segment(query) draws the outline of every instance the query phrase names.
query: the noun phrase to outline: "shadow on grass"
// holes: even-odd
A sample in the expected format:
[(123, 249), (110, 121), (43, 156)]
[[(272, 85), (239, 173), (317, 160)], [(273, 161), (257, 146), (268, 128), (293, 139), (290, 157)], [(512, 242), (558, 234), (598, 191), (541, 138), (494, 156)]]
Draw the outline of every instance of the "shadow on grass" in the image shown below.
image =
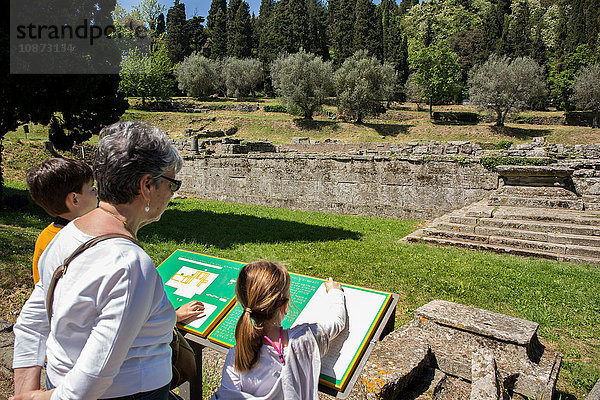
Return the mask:
[(505, 127), (491, 126), (491, 128), (494, 133), (512, 137), (519, 139), (529, 139), (535, 137), (549, 135), (552, 131), (549, 129), (537, 129), (529, 128), (531, 129), (503, 126)]
[(346, 240), (357, 240), (361, 237), (360, 233), (343, 229), (314, 225), (298, 222), (229, 213), (217, 213), (201, 210), (166, 210), (162, 217), (160, 222), (149, 225), (140, 231), (140, 238), (151, 237), (155, 240), (172, 240), (178, 242), (195, 242), (213, 246), (224, 249), (237, 244), (252, 243), (274, 243), (298, 241), (307, 242)]
[(322, 130), (326, 128), (330, 128), (333, 130), (339, 129), (337, 122), (333, 121), (308, 120), (303, 118), (297, 118), (292, 121), (296, 126), (303, 130)]
[(30, 198), (28, 190), (11, 188), (4, 186), (4, 196), (0, 208), (0, 223), (3, 224), (25, 228), (35, 228), (41, 230), (47, 226), (53, 219), (40, 207)]
[(555, 390), (555, 392), (552, 398), (552, 400), (577, 400), (577, 397), (573, 395), (557, 390)]
[(370, 128), (374, 129), (379, 135), (387, 137), (395, 137), (399, 135), (404, 135), (408, 134), (408, 129), (415, 125), (384, 124), (372, 123), (363, 123), (364, 126)]

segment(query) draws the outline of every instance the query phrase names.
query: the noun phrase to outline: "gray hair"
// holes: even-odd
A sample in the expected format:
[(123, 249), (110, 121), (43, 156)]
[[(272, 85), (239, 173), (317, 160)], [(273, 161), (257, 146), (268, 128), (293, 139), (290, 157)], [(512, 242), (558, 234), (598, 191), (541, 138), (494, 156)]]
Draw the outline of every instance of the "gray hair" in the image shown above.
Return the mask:
[(139, 193), (139, 186), (142, 177), (147, 174), (157, 179), (156, 186), (160, 185), (160, 176), (173, 169), (177, 172), (181, 169), (183, 161), (179, 153), (162, 130), (147, 123), (138, 121), (127, 121), (113, 124), (102, 129), (100, 133), (100, 138), (95, 155), (94, 166), (94, 174), (98, 187), (98, 196), (100, 200), (114, 204), (123, 204), (130, 203)]

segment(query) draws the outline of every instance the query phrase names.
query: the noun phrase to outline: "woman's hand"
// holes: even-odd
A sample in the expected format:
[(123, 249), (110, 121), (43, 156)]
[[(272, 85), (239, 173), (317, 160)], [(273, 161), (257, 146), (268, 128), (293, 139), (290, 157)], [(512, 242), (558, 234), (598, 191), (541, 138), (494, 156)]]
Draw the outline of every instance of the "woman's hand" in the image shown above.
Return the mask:
[(331, 289), (335, 289), (342, 290), (341, 284), (339, 282), (335, 281), (330, 277), (324, 282), (326, 290), (328, 293)]
[(25, 392), (14, 396), (9, 398), (9, 400), (49, 400), (54, 390), (54, 389), (47, 391), (37, 390)]
[(177, 318), (177, 322), (183, 324), (187, 324), (193, 321), (198, 318), (204, 314), (204, 305), (201, 301), (194, 300), (181, 306), (176, 310)]

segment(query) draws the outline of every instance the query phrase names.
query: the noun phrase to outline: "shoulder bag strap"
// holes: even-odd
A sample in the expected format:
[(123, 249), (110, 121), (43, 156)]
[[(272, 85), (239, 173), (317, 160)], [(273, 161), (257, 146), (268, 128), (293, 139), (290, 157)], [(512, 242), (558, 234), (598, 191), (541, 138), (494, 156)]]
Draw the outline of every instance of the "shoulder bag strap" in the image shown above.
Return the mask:
[(130, 236), (123, 234), (115, 233), (111, 233), (98, 236), (91, 239), (79, 246), (69, 257), (64, 260), (63, 264), (56, 269), (51, 279), (48, 289), (46, 300), (46, 309), (49, 323), (51, 321), (53, 306), (53, 301), (55, 289), (58, 280), (64, 276), (71, 261), (83, 252), (100, 242), (108, 239), (117, 238), (123, 238), (129, 240), (141, 248), (143, 248), (137, 240)]

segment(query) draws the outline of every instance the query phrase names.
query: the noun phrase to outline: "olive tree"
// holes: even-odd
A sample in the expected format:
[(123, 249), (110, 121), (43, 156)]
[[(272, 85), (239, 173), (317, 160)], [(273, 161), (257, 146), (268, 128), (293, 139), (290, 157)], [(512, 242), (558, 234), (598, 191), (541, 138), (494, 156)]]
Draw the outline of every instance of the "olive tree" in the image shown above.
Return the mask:
[(390, 97), (390, 90), (393, 90), (397, 76), (392, 66), (388, 63), (382, 64), (374, 57), (368, 55), (367, 51), (359, 50), (351, 57), (345, 60), (341, 67), (335, 72), (334, 79), (338, 105), (338, 109), (360, 123), (365, 116), (378, 114), (385, 111), (381, 103)]
[(302, 110), (304, 118), (311, 120), (314, 112), (319, 109), (333, 88), (333, 74), (332, 63), (323, 61), (320, 57), (300, 49), (296, 54), (281, 54), (271, 65), (271, 74), (273, 86), (285, 105), (289, 109), (298, 108)]
[(503, 126), (506, 117), (509, 112), (522, 110), (528, 107), (535, 100), (546, 96), (546, 85), (542, 67), (530, 57), (519, 57), (512, 60), (505, 56), (492, 55), (486, 62), (473, 68), (469, 75), (469, 90), (471, 103), (492, 111), (496, 113), (496, 126)]
[(219, 80), (218, 70), (216, 62), (205, 57), (197, 53), (194, 53), (184, 59), (175, 70), (175, 74), (177, 78), (178, 87), (189, 96), (194, 97), (201, 97), (209, 95), (217, 86)]
[(599, 128), (600, 100), (600, 66), (599, 64), (582, 68), (576, 75), (573, 90), (572, 100), (580, 109), (593, 111), (593, 119), (592, 128)]
[(236, 97), (238, 100), (249, 95), (250, 93), (255, 91), (258, 86), (263, 80), (263, 72), (262, 63), (256, 59), (240, 59), (232, 57), (228, 57), (222, 60), (221, 69), (221, 75), (223, 80), (223, 84), (229, 97)]

